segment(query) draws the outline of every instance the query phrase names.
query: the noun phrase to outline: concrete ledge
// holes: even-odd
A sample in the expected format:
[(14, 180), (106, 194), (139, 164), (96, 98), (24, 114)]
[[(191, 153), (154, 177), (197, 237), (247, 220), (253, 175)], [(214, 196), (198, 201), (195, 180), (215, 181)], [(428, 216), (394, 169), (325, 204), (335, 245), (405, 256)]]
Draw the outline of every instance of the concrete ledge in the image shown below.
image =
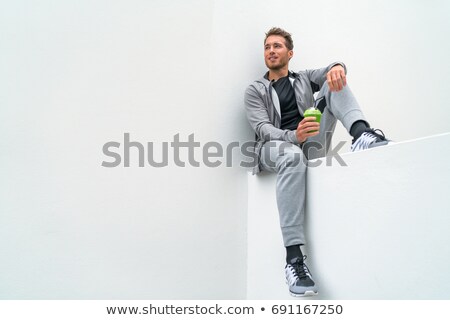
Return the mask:
[[(306, 248), (310, 268), (319, 286), (319, 299), (450, 299), (450, 203), (448, 193), (450, 177), (450, 132), (360, 152), (342, 154), (347, 166), (341, 166), (335, 161), (331, 167), (325, 166), (325, 161), (321, 166), (308, 169), (307, 182), (307, 210), (306, 225), (308, 244)], [(283, 248), (275, 196), (276, 174), (263, 174), (256, 176), (248, 175), (249, 198), (248, 205), (248, 264), (247, 299), (290, 299), (283, 274), (285, 253)]]

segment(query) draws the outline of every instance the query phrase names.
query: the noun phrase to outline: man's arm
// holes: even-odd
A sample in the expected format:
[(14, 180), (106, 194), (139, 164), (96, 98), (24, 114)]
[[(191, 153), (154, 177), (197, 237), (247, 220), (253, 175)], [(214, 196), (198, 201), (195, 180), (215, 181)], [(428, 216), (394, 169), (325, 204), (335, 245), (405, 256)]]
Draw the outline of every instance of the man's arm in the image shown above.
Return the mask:
[[(321, 89), (326, 80), (331, 91), (338, 91), (342, 89), (346, 84), (346, 76), (347, 70), (345, 64), (341, 62), (335, 62), (324, 68), (310, 70), (306, 70), (306, 74), (311, 82), (314, 93)], [(313, 88), (316, 87), (317, 89)]]
[(293, 143), (299, 143), (296, 136), (296, 131), (292, 130), (284, 130), (277, 128), (271, 123), (265, 106), (254, 85), (250, 85), (245, 92), (245, 107), (248, 121), (255, 132), (258, 136), (266, 141), (273, 140), (281, 140)]

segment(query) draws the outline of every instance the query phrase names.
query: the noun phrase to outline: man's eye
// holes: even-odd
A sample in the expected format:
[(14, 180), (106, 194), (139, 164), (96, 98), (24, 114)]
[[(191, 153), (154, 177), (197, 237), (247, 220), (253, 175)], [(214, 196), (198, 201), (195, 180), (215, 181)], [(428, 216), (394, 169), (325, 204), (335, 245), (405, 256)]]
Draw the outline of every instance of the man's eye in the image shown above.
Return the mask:
[(278, 47), (277, 48), (281, 46), (279, 44), (275, 44), (274, 47)]

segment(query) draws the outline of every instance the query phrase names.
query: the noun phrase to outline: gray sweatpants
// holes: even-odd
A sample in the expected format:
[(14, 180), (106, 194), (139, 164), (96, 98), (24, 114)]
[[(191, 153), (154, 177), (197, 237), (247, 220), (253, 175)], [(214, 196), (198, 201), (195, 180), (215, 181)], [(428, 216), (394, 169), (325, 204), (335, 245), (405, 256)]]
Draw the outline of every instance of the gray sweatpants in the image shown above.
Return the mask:
[(266, 142), (261, 149), (260, 158), (261, 166), (263, 170), (277, 173), (276, 193), (277, 203), (284, 245), (287, 246), (306, 243), (304, 232), (305, 201), (307, 160), (325, 156), (328, 151), (337, 120), (341, 121), (348, 132), (355, 121), (360, 120), (366, 120), (359, 105), (347, 84), (340, 92), (330, 92), (326, 81), (320, 91), (317, 98), (325, 97), (327, 105), (322, 115), (319, 134), (306, 140), (301, 149), (299, 145), (284, 141), (275, 140)]

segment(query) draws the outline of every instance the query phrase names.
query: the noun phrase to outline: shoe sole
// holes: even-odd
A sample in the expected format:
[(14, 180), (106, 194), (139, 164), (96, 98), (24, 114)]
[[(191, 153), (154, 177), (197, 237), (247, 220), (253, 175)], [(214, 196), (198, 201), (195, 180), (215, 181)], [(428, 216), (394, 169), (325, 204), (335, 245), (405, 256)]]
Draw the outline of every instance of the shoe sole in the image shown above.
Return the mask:
[[(304, 291), (306, 292), (302, 294), (292, 292), (289, 290), (290, 295), (294, 297), (303, 297), (314, 296), (318, 295), (318, 291), (308, 290)], [(288, 285), (289, 285), (287, 280), (285, 278), (285, 284)]]
[(390, 144), (392, 144), (392, 141), (382, 141), (380, 142), (372, 143), (371, 145), (366, 148), (362, 148), (358, 147), (357, 149), (351, 149), (351, 152), (357, 152), (366, 150), (382, 146)]
[(369, 149), (374, 148), (385, 145), (389, 144), (390, 141), (386, 141), (388, 140), (384, 141), (378, 142), (372, 144), (367, 148)]
[(302, 294), (294, 293), (290, 291), (291, 296), (296, 297), (303, 297), (314, 296), (318, 295), (318, 292), (310, 291), (306, 291), (306, 292)]

